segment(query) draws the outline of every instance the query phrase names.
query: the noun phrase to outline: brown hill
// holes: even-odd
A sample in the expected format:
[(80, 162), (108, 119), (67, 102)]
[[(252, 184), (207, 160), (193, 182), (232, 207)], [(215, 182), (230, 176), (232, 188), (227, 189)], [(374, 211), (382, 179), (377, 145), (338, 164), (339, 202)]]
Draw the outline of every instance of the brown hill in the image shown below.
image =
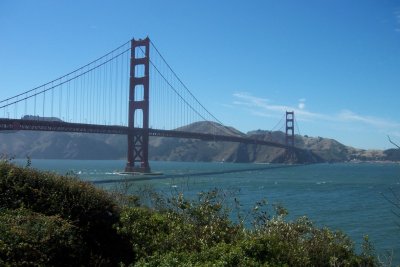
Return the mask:
[[(118, 135), (42, 132), (19, 131), (21, 132), (0, 132), (0, 153), (21, 158), (28, 156), (32, 158), (59, 159), (126, 159), (126, 137)], [(245, 162), (289, 162), (284, 149), (265, 146), (248, 145), (228, 142), (206, 142), (198, 140), (159, 137), (155, 138), (151, 137), (150, 142), (150, 160), (177, 161), (192, 161)], [(296, 154), (296, 162), (341, 162), (355, 160), (385, 160), (400, 161), (400, 153), (399, 149), (381, 150), (362, 150), (343, 145), (335, 140), (319, 137), (312, 137), (295, 135), (295, 145), (308, 151)], [(176, 130), (221, 134), (230, 134), (283, 143), (285, 139), (285, 134), (279, 131), (273, 132), (260, 130), (243, 133), (233, 128), (227, 128), (213, 122), (197, 122), (180, 128)]]

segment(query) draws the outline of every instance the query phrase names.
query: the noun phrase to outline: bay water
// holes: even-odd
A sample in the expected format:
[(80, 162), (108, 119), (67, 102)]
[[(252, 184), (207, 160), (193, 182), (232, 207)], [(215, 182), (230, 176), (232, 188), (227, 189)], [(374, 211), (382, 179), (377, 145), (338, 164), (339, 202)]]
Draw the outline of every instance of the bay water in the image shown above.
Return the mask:
[[(149, 187), (160, 192), (182, 192), (186, 195), (193, 196), (200, 192), (218, 189), (235, 192), (234, 196), (239, 200), (244, 211), (250, 210), (256, 202), (265, 199), (270, 203), (280, 204), (289, 211), (289, 220), (301, 216), (306, 216), (310, 219), (319, 227), (328, 227), (334, 230), (343, 230), (355, 243), (359, 249), (364, 236), (368, 235), (380, 258), (392, 257), (394, 266), (400, 265), (400, 218), (393, 214), (400, 211), (386, 199), (394, 199), (394, 194), (400, 197), (400, 164), (394, 163), (350, 163), (299, 165), (210, 163), (166, 162), (151, 162), (152, 171), (164, 173), (163, 175), (145, 176), (125, 176), (120, 174), (126, 164), (124, 160), (42, 160), (32, 159), (32, 167), (43, 170), (52, 171), (60, 174), (73, 173), (83, 180), (92, 182), (98, 186), (110, 190), (118, 187), (121, 182), (129, 181), (131, 189)], [(20, 165), (25, 165), (27, 160), (13, 160)]]

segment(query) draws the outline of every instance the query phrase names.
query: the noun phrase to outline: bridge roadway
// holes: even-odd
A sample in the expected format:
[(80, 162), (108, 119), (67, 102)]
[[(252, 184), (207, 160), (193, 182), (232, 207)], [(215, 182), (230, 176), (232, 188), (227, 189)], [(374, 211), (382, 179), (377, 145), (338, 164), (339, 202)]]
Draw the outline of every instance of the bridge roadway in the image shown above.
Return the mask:
[[(0, 131), (18, 131), (22, 130), (35, 131), (73, 132), (86, 133), (114, 134), (127, 135), (130, 131), (141, 132), (146, 131), (141, 128), (136, 128), (130, 129), (129, 127), (125, 126), (100, 125), (90, 124), (72, 123), (60, 121), (33, 120), (13, 119), (8, 119), (0, 118)], [(205, 141), (222, 141), (235, 142), (247, 144), (260, 145), (283, 148), (291, 148), (283, 144), (262, 140), (249, 138), (247, 137), (222, 135), (215, 134), (188, 132), (171, 130), (149, 129), (149, 136), (160, 137), (169, 137), (193, 139), (197, 139)], [(293, 148), (296, 150), (303, 150), (298, 148)]]

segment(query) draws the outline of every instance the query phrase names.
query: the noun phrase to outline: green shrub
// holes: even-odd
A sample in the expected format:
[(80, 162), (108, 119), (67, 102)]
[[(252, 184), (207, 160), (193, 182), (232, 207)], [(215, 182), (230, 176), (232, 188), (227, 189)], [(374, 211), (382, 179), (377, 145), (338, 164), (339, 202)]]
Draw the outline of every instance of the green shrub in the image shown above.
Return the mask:
[(2, 210), (0, 213), (0, 265), (18, 266), (23, 265), (27, 266), (44, 265), (71, 266), (78, 262), (82, 262), (87, 250), (80, 237), (80, 233), (78, 228), (72, 225), (67, 221), (57, 216), (47, 216), (21, 208), (16, 210)]
[(370, 253), (359, 255), (355, 252), (353, 243), (346, 235), (339, 231), (332, 231), (326, 228), (321, 229), (314, 226), (306, 217), (302, 217), (292, 222), (285, 221), (283, 216), (277, 216), (271, 218), (264, 226), (249, 234), (249, 238), (243, 242), (241, 246), (247, 256), (254, 259), (260, 263), (266, 263), (274, 265), (279, 265), (286, 264), (289, 266), (373, 266), (377, 265)]
[[(253, 259), (246, 256), (241, 248), (236, 244), (230, 244), (220, 243), (216, 245), (205, 249), (199, 252), (179, 252), (171, 251), (165, 254), (156, 254), (145, 259), (143, 258), (133, 266), (144, 266), (148, 267), (169, 266), (213, 266), (217, 267), (222, 266), (226, 267), (237, 266), (249, 267), (256, 266), (262, 266)], [(264, 264), (265, 267), (270, 265)]]
[(196, 199), (184, 197), (182, 193), (167, 198), (155, 192), (148, 193), (151, 199), (149, 207), (139, 206), (142, 199), (117, 195), (118, 199), (133, 206), (124, 205), (121, 210), (109, 194), (89, 184), (70, 177), (65, 177), (26, 168), (20, 168), (3, 161), (0, 165), (0, 265), (74, 265), (115, 266), (119, 264), (130, 264), (134, 266), (377, 266), (372, 246), (366, 241), (362, 254), (357, 254), (350, 239), (342, 233), (316, 227), (306, 218), (300, 218), (294, 221), (286, 221), (287, 211), (278, 205), (274, 207), (275, 213), (271, 212), (271, 208), (266, 201), (259, 201), (253, 211), (253, 229), (247, 229), (242, 222), (242, 216), (236, 224), (230, 219), (231, 213), (226, 202), (227, 196), (224, 191), (214, 190), (199, 193)]
[(183, 193), (166, 200), (170, 205), (169, 212), (179, 215), (185, 224), (193, 225), (190, 237), (198, 242), (198, 250), (204, 247), (208, 247), (223, 242), (228, 244), (237, 240), (241, 234), (243, 229), (241, 225), (233, 223), (230, 217), (230, 211), (226, 202), (226, 196), (224, 191), (215, 189), (210, 191), (197, 193), (197, 199), (188, 199), (184, 198)]
[(50, 216), (58, 216), (70, 222), (81, 230), (82, 236), (84, 241), (88, 246), (90, 253), (97, 261), (115, 263), (118, 261), (130, 261), (133, 257), (126, 251), (128, 248), (126, 241), (121, 238), (116, 232), (113, 225), (119, 221), (119, 209), (109, 194), (102, 190), (96, 188), (91, 184), (77, 180), (77, 178), (61, 176), (47, 172), (42, 172), (29, 168), (23, 168), (15, 166), (7, 162), (0, 162), (0, 207), (11, 209), (25, 208), (35, 212)]
[[(197, 200), (193, 200), (185, 199), (181, 193), (174, 197), (164, 200), (162, 206), (158, 206), (159, 212), (153, 209), (142, 207), (126, 207), (122, 212), (119, 226), (117, 227), (118, 233), (130, 240), (132, 248), (137, 259), (144, 258), (157, 254), (167, 253), (172, 251), (179, 252), (193, 251), (198, 252), (223, 242), (228, 244), (236, 241), (244, 228), (231, 222), (228, 211), (224, 207), (220, 200), (220, 195), (218, 190), (211, 190), (213, 191), (200, 193)], [(160, 197), (158, 194), (155, 199), (159, 201)]]
[(116, 205), (110, 196), (104, 191), (97, 189), (91, 184), (80, 181), (73, 177), (66, 177), (47, 172), (41, 172), (28, 168), (22, 168), (3, 162), (0, 165), (0, 206), (12, 209), (23, 207), (48, 215), (59, 215), (64, 218), (75, 222), (81, 226), (87, 225), (89, 221), (93, 221), (93, 217), (99, 216), (104, 218), (111, 217), (117, 213)]
[(137, 259), (150, 256), (157, 252), (164, 253), (172, 249), (177, 249), (176, 244), (172, 244), (170, 235), (174, 232), (173, 226), (178, 223), (175, 221), (168, 220), (168, 216), (154, 212), (146, 208), (135, 207), (137, 208), (125, 208), (121, 214), (120, 224), (117, 228), (119, 234), (127, 237), (130, 241), (131, 245), (130, 245), (135, 255), (137, 255)]
[(134, 266), (252, 266), (358, 266), (378, 266), (374, 258), (355, 254), (352, 243), (346, 236), (339, 232), (332, 232), (326, 229), (319, 229), (312, 226), (309, 221), (304, 218), (294, 222), (285, 222), (280, 219), (272, 218), (268, 229), (254, 231), (252, 232), (248, 231), (239, 239), (229, 244), (222, 242), (206, 247), (199, 251), (192, 250), (180, 251), (172, 249), (163, 251), (159, 250), (148, 256), (140, 258)]
[(292, 222), (285, 221), (287, 211), (278, 205), (274, 206), (275, 214), (272, 214), (271, 209), (264, 200), (256, 204), (253, 215), (255, 224), (253, 230), (246, 229), (241, 223), (235, 224), (229, 219), (229, 212), (221, 201), (220, 191), (214, 190), (199, 194), (197, 200), (185, 199), (182, 194), (159, 202), (160, 196), (156, 197), (157, 203), (165, 203), (159, 207), (159, 211), (143, 207), (127, 208), (122, 212), (119, 233), (129, 237), (133, 250), (138, 256), (136, 266), (373, 266), (377, 265), (371, 253), (358, 255), (351, 240), (341, 232), (335, 232), (325, 228), (317, 228), (306, 217), (302, 217)]

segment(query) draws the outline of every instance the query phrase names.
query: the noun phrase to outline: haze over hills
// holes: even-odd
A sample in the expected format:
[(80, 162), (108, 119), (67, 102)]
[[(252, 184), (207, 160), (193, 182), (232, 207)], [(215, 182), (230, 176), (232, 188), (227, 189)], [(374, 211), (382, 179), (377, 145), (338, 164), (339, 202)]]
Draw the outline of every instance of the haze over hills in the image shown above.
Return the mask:
[[(22, 158), (28, 157), (42, 159), (126, 159), (127, 136), (115, 135), (47, 132), (18, 131), (20, 132), (0, 132), (0, 154)], [(274, 147), (250, 145), (228, 142), (208, 142), (192, 139), (185, 139), (161, 137), (151, 137), (149, 149), (151, 160), (176, 161), (201, 161), (206, 162), (210, 161), (227, 162), (247, 162), (274, 163), (287, 162), (284, 149)], [(344, 145), (332, 139), (317, 137), (295, 135), (295, 146), (310, 151), (306, 154), (298, 155), (297, 162), (334, 162), (359, 161), (400, 161), (400, 153), (399, 149), (379, 150), (370, 150), (358, 149)], [(223, 134), (232, 134), (269, 141), (284, 143), (285, 133), (278, 131), (274, 132), (259, 130), (243, 133), (233, 128), (227, 128), (212, 122), (198, 122), (176, 129), (184, 131)]]

